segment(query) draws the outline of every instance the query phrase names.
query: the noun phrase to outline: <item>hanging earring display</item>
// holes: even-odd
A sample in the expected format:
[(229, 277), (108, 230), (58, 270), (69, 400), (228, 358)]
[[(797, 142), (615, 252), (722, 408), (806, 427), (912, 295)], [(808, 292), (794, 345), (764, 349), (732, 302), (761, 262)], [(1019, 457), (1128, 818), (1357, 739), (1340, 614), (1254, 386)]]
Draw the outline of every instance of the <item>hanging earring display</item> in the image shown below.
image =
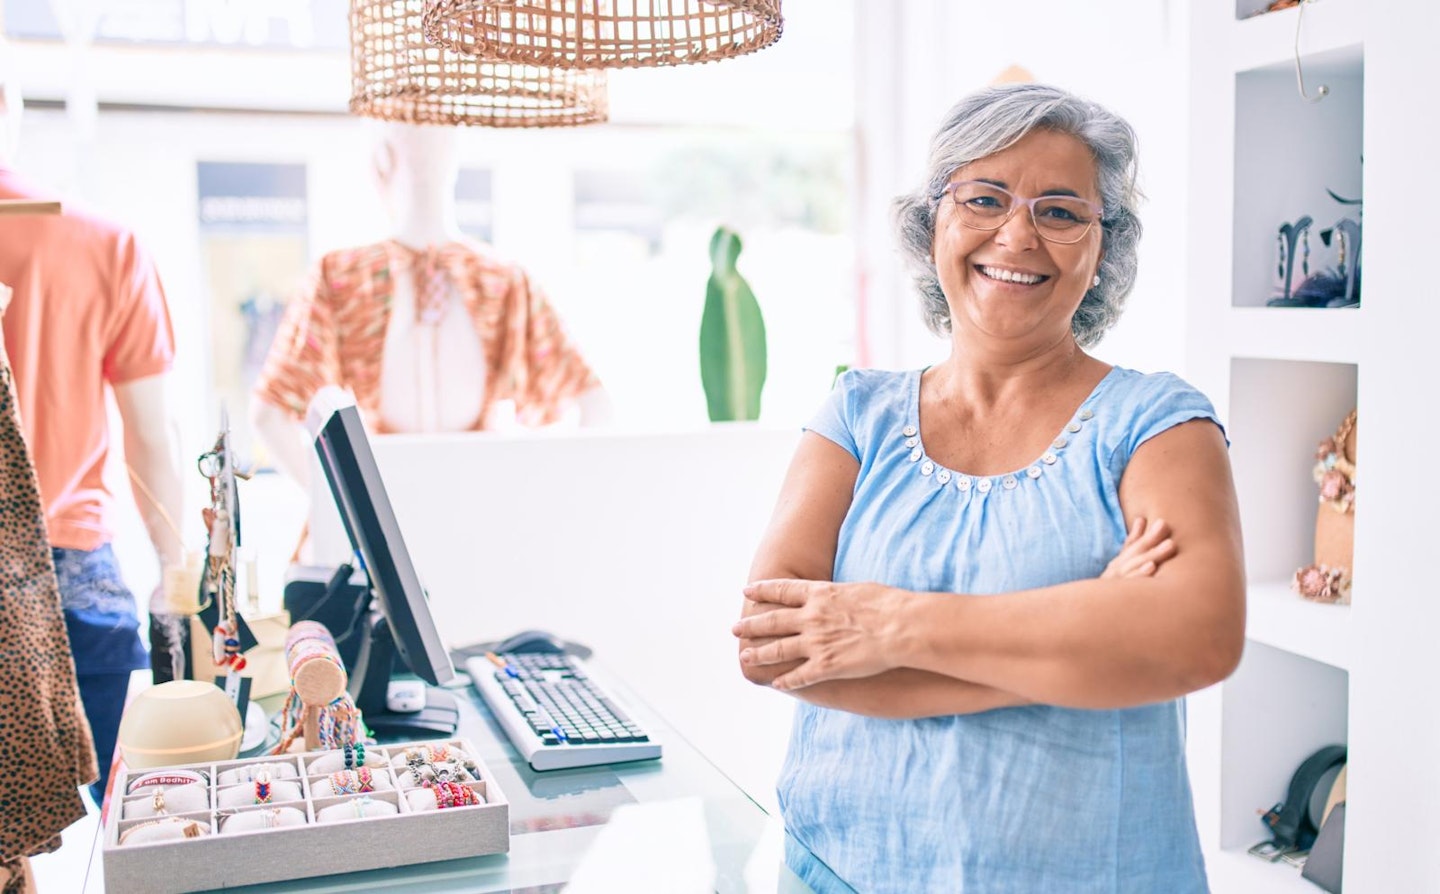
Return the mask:
[(1328, 306), (1335, 307), (1355, 307), (1360, 305), (1360, 267), (1362, 230), (1359, 222), (1348, 217), (1343, 218), (1334, 225), (1338, 246), (1339, 257), (1337, 275), (1343, 283), (1343, 291), (1338, 300), (1332, 300)]
[(206, 562), (202, 572), (200, 617), (212, 633), (212, 659), (217, 668), (229, 673), (237, 673), (246, 667), (243, 653), (257, 644), (257, 640), (238, 612), (235, 600), (236, 578), (236, 548), (241, 544), (240, 512), (234, 459), (229, 440), (228, 413), (222, 408), (220, 430), (213, 448), (198, 459), (198, 468), (210, 483), (209, 504), (202, 512), (207, 532)]
[[(1293, 276), (1297, 251), (1297, 244), (1306, 234), (1314, 219), (1306, 214), (1295, 221), (1282, 224), (1278, 229), (1279, 250), (1278, 274), (1280, 282), (1280, 294), (1265, 302), (1270, 306), (1282, 307), (1304, 306), (1304, 301), (1296, 298), (1292, 290)], [(1308, 272), (1308, 238), (1302, 249), (1307, 255), (1301, 266)]]
[(1309, 261), (1310, 255), (1309, 232), (1309, 227), (1307, 226), (1303, 229), (1302, 244), (1302, 276), (1309, 276)]

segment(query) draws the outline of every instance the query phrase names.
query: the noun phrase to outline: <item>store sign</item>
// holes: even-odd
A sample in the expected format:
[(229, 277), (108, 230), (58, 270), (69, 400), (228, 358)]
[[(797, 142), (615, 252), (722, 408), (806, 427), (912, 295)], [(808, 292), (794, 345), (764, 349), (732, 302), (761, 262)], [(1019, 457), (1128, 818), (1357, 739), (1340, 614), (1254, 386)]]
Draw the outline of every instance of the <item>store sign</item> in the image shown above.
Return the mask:
[(103, 7), (87, 10), (84, 4), (60, 5), (71, 20), (62, 22), (50, 0), (3, 0), (4, 20), (8, 36), (21, 39), (64, 40), (70, 31), (94, 28), (90, 34), (71, 35), (101, 43), (114, 42), (237, 46), (282, 50), (344, 50), (348, 43), (347, 5), (345, 0), (105, 0)]
[(197, 167), (199, 210), (199, 223), (202, 229), (257, 229), (272, 232), (305, 230), (307, 219), (306, 192), (306, 172), (303, 164), (199, 162)]

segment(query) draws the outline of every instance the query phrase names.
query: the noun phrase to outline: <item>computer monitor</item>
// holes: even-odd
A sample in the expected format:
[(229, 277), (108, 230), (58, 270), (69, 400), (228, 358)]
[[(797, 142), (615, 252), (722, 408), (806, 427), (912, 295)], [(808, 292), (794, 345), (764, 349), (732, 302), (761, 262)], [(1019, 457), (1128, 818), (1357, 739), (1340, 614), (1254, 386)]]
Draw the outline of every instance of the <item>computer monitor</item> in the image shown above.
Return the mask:
[(350, 669), (350, 691), (368, 726), (380, 737), (418, 737), (452, 734), (459, 716), (453, 695), (426, 686), (426, 705), (418, 711), (396, 712), (387, 707), (387, 693), (397, 654), (407, 668), (433, 687), (451, 681), (456, 674), (429, 610), (427, 599), (407, 550), (357, 408), (353, 405), (337, 408), (318, 430), (314, 445), (353, 548), (367, 576), (380, 616), (370, 610), (371, 599), (364, 599), (354, 615), (361, 644), (355, 666)]

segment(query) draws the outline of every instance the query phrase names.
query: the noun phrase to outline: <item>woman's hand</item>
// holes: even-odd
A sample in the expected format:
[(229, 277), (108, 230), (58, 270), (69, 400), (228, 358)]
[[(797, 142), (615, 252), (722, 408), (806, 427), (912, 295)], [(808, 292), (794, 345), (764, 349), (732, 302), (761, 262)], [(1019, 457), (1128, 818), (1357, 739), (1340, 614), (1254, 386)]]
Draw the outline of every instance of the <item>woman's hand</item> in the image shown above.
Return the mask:
[(772, 681), (773, 688), (788, 691), (828, 680), (869, 677), (901, 665), (897, 643), (901, 634), (897, 609), (901, 591), (871, 583), (841, 583), (795, 580), (760, 580), (745, 587), (744, 595), (760, 609), (736, 623), (731, 632), (740, 639), (769, 639), (765, 644), (745, 648), (739, 657), (743, 665), (764, 666), (800, 661), (800, 665)]
[(1120, 552), (1107, 566), (1100, 578), (1146, 577), (1154, 575), (1160, 565), (1175, 555), (1176, 549), (1166, 522), (1159, 519), (1150, 521), (1138, 516), (1132, 522), (1130, 530)]

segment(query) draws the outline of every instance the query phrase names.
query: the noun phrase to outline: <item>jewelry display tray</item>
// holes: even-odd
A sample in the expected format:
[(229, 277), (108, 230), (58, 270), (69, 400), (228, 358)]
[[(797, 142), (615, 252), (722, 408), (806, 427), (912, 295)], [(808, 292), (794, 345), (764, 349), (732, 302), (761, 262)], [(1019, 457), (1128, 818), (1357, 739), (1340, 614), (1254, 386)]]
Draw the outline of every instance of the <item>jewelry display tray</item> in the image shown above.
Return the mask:
[[(480, 804), (416, 811), (405, 796), (414, 786), (372, 791), (368, 797), (398, 806), (397, 814), (319, 822), (315, 816), (326, 807), (368, 795), (312, 795), (311, 783), (324, 779), (326, 774), (309, 775), (307, 769), (324, 751), (132, 770), (119, 764), (104, 820), (102, 860), (107, 894), (177, 894), (501, 853), (509, 851), (509, 803), (471, 742), (461, 737), (443, 741), (366, 745), (366, 752), (385, 756), (385, 770), (394, 784), (403, 770), (389, 767), (393, 758), (416, 746), (443, 744), (462, 749), (478, 768), (479, 781), (467, 783), (482, 800)], [(209, 810), (174, 814), (208, 825), (209, 833), (198, 837), (120, 845), (119, 840), (128, 828), (156, 819), (152, 816), (122, 819), (124, 802), (145, 799), (126, 795), (132, 780), (165, 770), (200, 770), (208, 775)], [(281, 780), (301, 783), (302, 800), (233, 808), (217, 808), (218, 777), (223, 771), (248, 765), (293, 763), (299, 777)], [(221, 833), (219, 823), (233, 812), (291, 806), (304, 811), (306, 824)]]

